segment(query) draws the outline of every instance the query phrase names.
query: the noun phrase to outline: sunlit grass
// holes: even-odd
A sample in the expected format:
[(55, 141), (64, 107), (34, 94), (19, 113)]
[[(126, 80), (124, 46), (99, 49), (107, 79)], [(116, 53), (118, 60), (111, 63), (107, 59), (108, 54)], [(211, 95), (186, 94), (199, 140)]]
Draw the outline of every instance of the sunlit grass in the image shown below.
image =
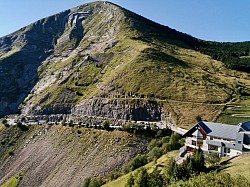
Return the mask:
[[(153, 171), (156, 166), (162, 166), (160, 167), (161, 169), (163, 173), (163, 169), (165, 165), (166, 166), (168, 160), (172, 157), (176, 158), (179, 153), (179, 151), (172, 151), (162, 156), (155, 162), (153, 161), (144, 166), (148, 171), (149, 173)], [(102, 186), (105, 187), (124, 187), (128, 179), (131, 174), (135, 174), (138, 170), (137, 168), (135, 171), (130, 172), (127, 174), (122, 176), (115, 180), (104, 185)]]
[(231, 160), (228, 165), (225, 166), (228, 167), (224, 170), (234, 176), (240, 175), (245, 176), (249, 181), (250, 179), (249, 180), (250, 172), (250, 166), (249, 168), (250, 160), (250, 155), (248, 154), (249, 155), (245, 155), (239, 156)]
[(16, 175), (11, 178), (5, 183), (0, 187), (18, 187), (18, 186), (22, 179), (22, 177), (25, 172), (24, 171)]

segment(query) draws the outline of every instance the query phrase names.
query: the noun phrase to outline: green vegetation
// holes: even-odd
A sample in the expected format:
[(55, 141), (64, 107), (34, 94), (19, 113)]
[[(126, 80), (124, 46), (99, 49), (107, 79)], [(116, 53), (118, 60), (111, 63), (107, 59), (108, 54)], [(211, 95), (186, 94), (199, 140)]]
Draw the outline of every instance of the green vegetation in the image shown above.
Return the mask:
[(248, 96), (241, 96), (238, 100), (225, 106), (223, 109), (222, 113), (221, 113), (216, 121), (222, 123), (230, 124), (234, 124), (236, 125), (242, 122), (249, 121), (250, 119), (250, 106), (249, 108), (250, 101), (250, 97)]
[(166, 179), (167, 183), (171, 183), (180, 180), (186, 180), (190, 178), (191, 176), (200, 174), (202, 172), (206, 172), (207, 170), (206, 166), (205, 165), (205, 161), (203, 153), (201, 149), (199, 149), (193, 154), (195, 155), (190, 156), (180, 164), (177, 164), (175, 160), (173, 158), (169, 160), (169, 161), (166, 168)]
[(167, 186), (170, 187), (213, 187), (246, 187), (250, 186), (250, 182), (245, 178), (241, 176), (235, 177), (233, 177), (228, 174), (223, 172), (219, 173), (212, 172), (207, 174), (202, 174), (191, 178), (187, 181), (179, 181), (170, 185)]
[(102, 128), (105, 130), (109, 130), (110, 129), (109, 122), (110, 121), (107, 120), (103, 121)]
[[(127, 180), (128, 180), (127, 185), (129, 182), (132, 186), (132, 182), (134, 178), (138, 178), (137, 175), (142, 177), (138, 177), (142, 179), (144, 178), (142, 176), (147, 173), (145, 173), (145, 169), (139, 169), (138, 171), (138, 168), (144, 167), (150, 170), (151, 175), (150, 173), (151, 178), (145, 183), (155, 184), (155, 180), (161, 180), (159, 179), (153, 179), (158, 175), (158, 171), (157, 168), (159, 165), (164, 164), (165, 161), (169, 159), (168, 155), (169, 156), (174, 154), (170, 151), (179, 148), (181, 144), (180, 143), (179, 137), (177, 134), (173, 133), (169, 138), (169, 136), (163, 137), (159, 137), (156, 139), (151, 140), (150, 144), (149, 142), (147, 149), (149, 151), (145, 154), (138, 155), (132, 159), (130, 161), (125, 167), (122, 172), (114, 172), (114, 175), (110, 174), (109, 181), (114, 181), (112, 180), (117, 179), (113, 182), (107, 183), (107, 184), (103, 186), (121, 186), (121, 183), (123, 183)], [(135, 183), (142, 183), (144, 182), (140, 181), (134, 180)], [(158, 137), (161, 133), (158, 133)], [(116, 176), (114, 177), (110, 178), (112, 177), (110, 176)], [(132, 174), (132, 179), (131, 177)]]
[(139, 155), (138, 155), (132, 159), (130, 161), (124, 169), (125, 173), (129, 173), (129, 172), (133, 171), (138, 168), (145, 165), (150, 162), (157, 159), (164, 154), (168, 153), (170, 151), (178, 149), (181, 147), (181, 141), (179, 135), (175, 133), (172, 133), (171, 137), (163, 137), (156, 139), (151, 140), (151, 141), (148, 145), (147, 150), (148, 150), (147, 154)]
[[(141, 186), (146, 187), (165, 186), (178, 187), (185, 186), (196, 187), (201, 186), (222, 187), (226, 186), (231, 187), (246, 187), (250, 185), (249, 181), (245, 177), (249, 177), (249, 171), (242, 171), (247, 169), (247, 165), (249, 158), (244, 157), (240, 158), (240, 157), (233, 159), (232, 164), (226, 166), (226, 171), (231, 173), (232, 175), (219, 170), (225, 168), (223, 164), (222, 166), (217, 165), (219, 159), (215, 155), (211, 155), (209, 160), (206, 156), (206, 161), (209, 166), (210, 167), (206, 168), (204, 155), (200, 149), (198, 149), (193, 156), (188, 157), (185, 161), (178, 165), (173, 157), (167, 157), (167, 159), (162, 162), (158, 162), (167, 155), (165, 155), (156, 161), (146, 165), (140, 168), (121, 177), (116, 180), (106, 184), (102, 187), (120, 187), (124, 186), (129, 187), (134, 187)], [(213, 172), (214, 165), (215, 164), (218, 166), (214, 168), (217, 170)], [(239, 176), (240, 172), (244, 172), (243, 176)], [(244, 165), (244, 169), (243, 167), (242, 170), (236, 170), (238, 169)], [(230, 172), (235, 171), (232, 173)]]
[(202, 152), (199, 148), (194, 155), (194, 156), (189, 157), (182, 163), (177, 165), (177, 164), (174, 158), (170, 158), (167, 162), (163, 170), (158, 164), (153, 170), (154, 171), (148, 172), (147, 168), (142, 167), (137, 170), (133, 173), (130, 173), (127, 179), (126, 186), (129, 187), (138, 187), (136, 186), (148, 187), (163, 186), (163, 184), (168, 184), (168, 185), (180, 180), (185, 180), (189, 179), (192, 175), (197, 175), (202, 172), (205, 172), (206, 170), (204, 159), (204, 157)]
[(7, 119), (3, 119), (1, 123), (6, 127), (7, 127), (11, 126), (9, 125)]
[(221, 159), (221, 157), (219, 157), (219, 155), (215, 153), (211, 153), (207, 154), (205, 158), (206, 162), (210, 167), (214, 167), (218, 165)]
[(128, 187), (134, 187), (132, 186), (139, 187), (162, 187), (163, 185), (163, 178), (158, 170), (154, 170), (152, 173), (148, 174), (147, 170), (143, 167), (136, 172), (135, 176), (131, 175), (129, 177), (125, 186)]
[(249, 180), (250, 172), (249, 168), (250, 158), (249, 154), (244, 155), (240, 156), (239, 156), (231, 160), (225, 164), (225, 171), (233, 176), (236, 176), (241, 175), (245, 177)]
[[(60, 125), (30, 125), (28, 131), (22, 131), (18, 126), (12, 126), (8, 128), (3, 127), (0, 133), (0, 163), (1, 167), (5, 166), (6, 159), (10, 157), (10, 154), (14, 153), (15, 159), (21, 157), (20, 164), (20, 170), (25, 169), (29, 163), (36, 163), (49, 157), (54, 158), (62, 157), (65, 162), (64, 164), (54, 162), (52, 169), (56, 168), (59, 173), (54, 173), (63, 176), (68, 176), (65, 172), (65, 168), (77, 168), (78, 172), (78, 176), (84, 178), (88, 175), (92, 175), (100, 171), (109, 173), (115, 170), (115, 168), (120, 167), (129, 161), (124, 162), (125, 159), (128, 160), (135, 155), (139, 154), (145, 150), (149, 138), (142, 136), (130, 134), (124, 131), (103, 131), (95, 129), (85, 128), (74, 126), (72, 127)], [(51, 163), (45, 162), (42, 168), (38, 165), (31, 165), (29, 168), (29, 177), (33, 177), (35, 179), (46, 174), (51, 170)], [(114, 172), (109, 178), (112, 180), (120, 176), (118, 172)], [(40, 150), (45, 144), (53, 147), (46, 148), (48, 146), (43, 147), (42, 156), (38, 154), (36, 150)], [(8, 162), (8, 167), (12, 167), (15, 169), (11, 164), (16, 164), (12, 162)], [(87, 163), (89, 164), (84, 171), (82, 166)], [(81, 184), (80, 178), (77, 178), (77, 183)], [(31, 173), (34, 171), (40, 171), (37, 176), (37, 172)], [(33, 149), (34, 151), (30, 152), (29, 149)], [(8, 161), (12, 161), (11, 157)], [(111, 163), (109, 159), (113, 160)], [(15, 170), (11, 170), (12, 173)]]
[(249, 54), (250, 56), (249, 50), (250, 46), (250, 42), (227, 43), (210, 42), (201, 41), (203, 42), (197, 43), (196, 47), (203, 53), (207, 54), (211, 56), (215, 59), (224, 62), (227, 67), (233, 69), (249, 72), (250, 70), (250, 61)]
[[(154, 171), (156, 169), (163, 168), (167, 165), (169, 160), (171, 157), (175, 157), (176, 158), (179, 153), (178, 151), (171, 151), (166, 154), (162, 155), (160, 158), (155, 161), (153, 161), (149, 163), (144, 166), (143, 167), (147, 169), (148, 173), (150, 173)], [(134, 176), (137, 172), (139, 169), (136, 170), (128, 173), (129, 174), (123, 175), (115, 180), (107, 183), (104, 185), (102, 186), (105, 187), (124, 187), (127, 182), (131, 176), (131, 175)]]
[[(21, 130), (19, 127), (15, 126), (10, 126), (12, 127), (2, 129), (1, 131), (0, 144), (0, 164), (7, 158), (14, 155), (16, 148), (20, 146), (28, 135), (29, 135), (30, 132)], [(33, 130), (33, 127), (32, 128)]]
[(2, 185), (0, 186), (3, 187), (18, 187), (19, 184), (22, 179), (22, 175), (23, 176), (25, 172), (22, 172), (18, 174), (9, 179), (9, 180)]
[(95, 178), (91, 179), (87, 178), (88, 179), (85, 179), (83, 186), (84, 187), (100, 187), (103, 183), (101, 178)]

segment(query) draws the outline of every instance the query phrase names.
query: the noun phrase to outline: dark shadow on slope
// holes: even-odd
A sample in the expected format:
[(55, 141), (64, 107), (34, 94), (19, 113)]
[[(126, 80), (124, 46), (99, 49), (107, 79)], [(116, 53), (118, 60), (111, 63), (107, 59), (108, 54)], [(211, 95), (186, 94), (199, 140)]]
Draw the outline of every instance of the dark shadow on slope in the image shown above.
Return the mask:
[(149, 59), (156, 62), (164, 62), (162, 63), (167, 64), (173, 66), (178, 66), (184, 68), (189, 68), (190, 66), (185, 62), (176, 58), (165, 53), (157, 49), (152, 48), (148, 48), (144, 50), (142, 54), (143, 54), (143, 56), (142, 58), (146, 59), (145, 60)]
[(138, 31), (139, 36), (135, 36), (131, 38), (151, 43), (164, 44), (168, 43), (169, 44), (175, 45), (179, 47), (190, 49), (194, 49), (195, 45), (195, 44), (200, 40), (189, 35), (175, 30), (150, 20), (130, 11), (123, 9), (126, 17), (126, 21), (131, 29), (136, 31), (137, 33)]
[(13, 39), (5, 45), (9, 46), (13, 44), (10, 43), (16, 43), (15, 38), (18, 38), (18, 36), (23, 37), (22, 43), (20, 45), (25, 44), (21, 51), (17, 52), (10, 56), (0, 60), (0, 102), (1, 104), (5, 103), (5, 105), (0, 108), (0, 116), (1, 116), (13, 113), (20, 113), (18, 107), (21, 103), (27, 96), (36, 84), (38, 80), (38, 68), (44, 60), (48, 57), (53, 53), (55, 44), (56, 44), (57, 40), (64, 32), (67, 21), (67, 16), (70, 11), (65, 11), (61, 13), (41, 20), (28, 26), (27, 31), (22, 33), (21, 31), (25, 30), (24, 28), (2, 39), (8, 41), (7, 37), (8, 38)]

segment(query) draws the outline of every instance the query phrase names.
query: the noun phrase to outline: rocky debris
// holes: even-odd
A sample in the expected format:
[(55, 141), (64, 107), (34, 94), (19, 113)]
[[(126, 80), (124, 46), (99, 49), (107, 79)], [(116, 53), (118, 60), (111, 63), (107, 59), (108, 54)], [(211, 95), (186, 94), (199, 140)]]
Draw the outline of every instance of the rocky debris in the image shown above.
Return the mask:
[[(26, 169), (28, 169), (19, 186), (48, 186), (52, 187), (63, 186), (82, 186), (83, 179), (87, 177), (103, 176), (122, 167), (125, 164), (133, 157), (138, 154), (146, 151), (147, 140), (124, 132), (114, 131), (115, 132), (100, 131), (88, 129), (59, 126), (53, 125), (45, 134), (45, 129), (40, 129), (30, 133), (24, 143), (25, 146), (21, 146), (16, 150), (14, 155), (6, 162), (0, 166), (1, 170), (0, 175), (0, 185), (9, 178), (13, 176), (17, 173)], [(77, 130), (81, 130), (81, 137), (77, 136)]]

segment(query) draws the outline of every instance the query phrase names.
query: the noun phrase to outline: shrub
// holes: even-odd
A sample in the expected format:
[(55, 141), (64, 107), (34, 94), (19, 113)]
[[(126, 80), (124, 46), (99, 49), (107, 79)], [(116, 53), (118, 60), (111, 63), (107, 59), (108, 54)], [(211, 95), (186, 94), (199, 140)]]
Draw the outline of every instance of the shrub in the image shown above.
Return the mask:
[(2, 122), (4, 125), (7, 124), (8, 120), (7, 122), (7, 119), (3, 119)]
[(89, 187), (89, 186), (91, 179), (89, 178), (85, 178), (83, 183), (83, 187)]
[(147, 156), (145, 155), (137, 155), (136, 157), (131, 160), (128, 164), (125, 169), (126, 174), (127, 173), (136, 169), (142, 166), (143, 166), (148, 163), (147, 158)]
[(143, 167), (139, 169), (137, 174), (136, 177), (135, 182), (134, 182), (136, 187), (148, 187), (148, 184), (149, 180), (148, 182), (149, 176), (147, 170)]
[(121, 175), (122, 177), (122, 173), (118, 171), (111, 173), (109, 177), (109, 180), (112, 181), (120, 177)]
[(133, 187), (134, 183), (135, 180), (133, 175), (131, 174), (130, 174), (128, 179), (125, 185), (125, 187)]
[(95, 178), (91, 179), (91, 180), (88, 187), (100, 187), (103, 183), (101, 179), (102, 178)]
[(11, 126), (7, 123), (3, 125), (8, 128), (9, 127)]
[(24, 125), (20, 122), (18, 122), (16, 126), (21, 130), (24, 131), (28, 131), (30, 129), (25, 125)]
[(8, 155), (9, 153), (9, 156), (13, 156), (14, 155), (14, 151), (10, 150), (12, 151), (9, 151)]
[(103, 121), (102, 127), (103, 129), (108, 131), (110, 129), (109, 122), (110, 121), (107, 120)]
[(212, 167), (216, 166), (220, 161), (221, 159), (218, 154), (214, 153), (211, 153), (207, 154), (205, 159), (208, 164)]
[(157, 169), (153, 169), (155, 170), (150, 174), (149, 173), (148, 186), (151, 187), (162, 187), (163, 185), (164, 180), (162, 176), (158, 170)]
[(148, 145), (147, 148), (148, 151), (151, 151), (153, 148), (161, 146), (160, 145), (160, 144), (159, 140), (155, 139), (152, 139)]
[(158, 147), (154, 147), (148, 154), (148, 161), (152, 161), (155, 157), (156, 159), (159, 158), (162, 154), (162, 150)]

